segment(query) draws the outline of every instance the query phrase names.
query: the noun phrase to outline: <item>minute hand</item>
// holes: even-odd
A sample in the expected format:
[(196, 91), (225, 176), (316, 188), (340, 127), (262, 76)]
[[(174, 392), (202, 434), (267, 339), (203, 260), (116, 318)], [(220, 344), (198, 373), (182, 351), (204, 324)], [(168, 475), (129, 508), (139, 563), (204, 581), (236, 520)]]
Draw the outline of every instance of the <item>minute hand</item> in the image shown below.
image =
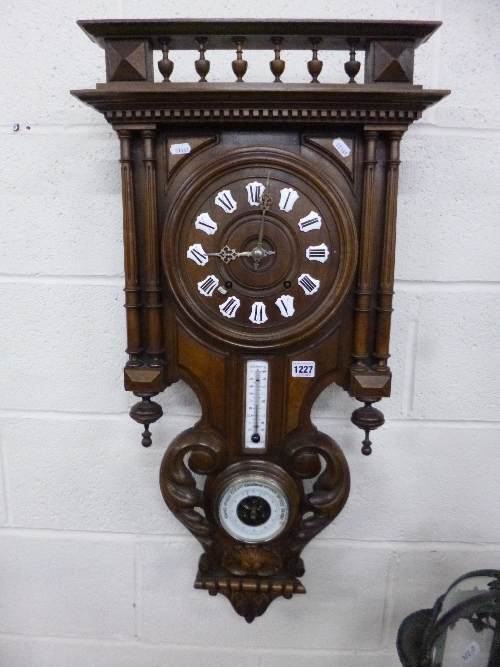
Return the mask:
[(260, 199), (259, 206), (262, 212), (262, 214), (259, 232), (258, 241), (257, 247), (261, 248), (263, 239), (264, 227), (265, 215), (267, 211), (268, 211), (273, 200), (271, 196), (265, 192), (264, 192)]

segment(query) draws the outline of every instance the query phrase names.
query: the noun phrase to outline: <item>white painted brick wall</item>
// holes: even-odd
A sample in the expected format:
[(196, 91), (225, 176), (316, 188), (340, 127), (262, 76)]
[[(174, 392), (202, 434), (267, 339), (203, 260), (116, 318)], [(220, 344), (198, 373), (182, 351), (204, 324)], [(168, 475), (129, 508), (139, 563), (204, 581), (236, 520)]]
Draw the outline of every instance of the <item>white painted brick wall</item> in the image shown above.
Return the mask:
[[(2, 7), (0, 137), (0, 162), (2, 241), (0, 248), (0, 473), (0, 667), (340, 667), (396, 667), (395, 634), (404, 615), (432, 603), (455, 577), (473, 568), (500, 567), (500, 510), (498, 480), (500, 329), (500, 188), (500, 72), (497, 40), (500, 24), (498, 0), (359, 0), (285, 0), (271, 9), (269, 1), (179, 0), (169, 6), (158, 0), (20, 0)], [(334, 386), (320, 395), (313, 412), (317, 425), (337, 440), (346, 453), (352, 473), (352, 493), (342, 515), (305, 550), (307, 596), (277, 601), (250, 627), (235, 615), (226, 601), (191, 589), (200, 546), (166, 510), (156, 481), (165, 444), (195, 420), (200, 408), (192, 390), (180, 382), (161, 397), (166, 416), (154, 429), (155, 445), (149, 451), (139, 447), (140, 428), (126, 416), (132, 398), (121, 390), (125, 339), (122, 285), (121, 202), (117, 140), (101, 116), (69, 96), (68, 89), (91, 87), (104, 77), (104, 55), (74, 24), (80, 18), (217, 17), (277, 17), (305, 18), (443, 19), (443, 28), (417, 52), (416, 81), (427, 87), (451, 88), (453, 93), (411, 128), (403, 142), (399, 205), (396, 306), (392, 339), (393, 397), (382, 404), (388, 423), (375, 434), (374, 454), (369, 460), (359, 455), (360, 432), (348, 422), (354, 401)], [(286, 82), (304, 80), (306, 70), (296, 54), (287, 54)], [(178, 56), (173, 78), (194, 78), (191, 53)], [(341, 75), (343, 56), (325, 56), (325, 79)], [(230, 76), (227, 54), (209, 54), (219, 78)], [(268, 55), (250, 54), (250, 65), (267, 67)]]

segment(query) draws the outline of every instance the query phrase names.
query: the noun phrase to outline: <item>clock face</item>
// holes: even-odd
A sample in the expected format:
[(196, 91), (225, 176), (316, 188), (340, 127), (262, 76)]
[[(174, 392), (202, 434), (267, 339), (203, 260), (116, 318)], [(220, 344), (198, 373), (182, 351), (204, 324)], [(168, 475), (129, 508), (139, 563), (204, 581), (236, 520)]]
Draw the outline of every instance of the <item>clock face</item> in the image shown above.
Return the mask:
[(289, 502), (284, 491), (279, 484), (265, 477), (257, 475), (243, 475), (238, 479), (234, 480), (221, 494), (218, 503), (218, 518), (225, 531), (238, 540), (249, 543), (256, 543), (269, 541), (275, 538), (285, 529), (290, 515)]
[[(202, 184), (197, 191), (183, 196), (188, 200), (179, 216), (174, 239), (177, 271), (173, 281), (179, 285), (179, 299), (203, 326), (246, 337), (271, 339), (297, 328), (299, 324), (312, 319), (339, 295), (350, 280), (347, 274), (346, 229), (352, 233), (341, 206), (332, 205), (332, 197), (294, 166), (276, 164), (276, 160), (244, 160), (239, 156), (239, 164)], [(164, 262), (168, 274), (171, 249), (164, 241)]]

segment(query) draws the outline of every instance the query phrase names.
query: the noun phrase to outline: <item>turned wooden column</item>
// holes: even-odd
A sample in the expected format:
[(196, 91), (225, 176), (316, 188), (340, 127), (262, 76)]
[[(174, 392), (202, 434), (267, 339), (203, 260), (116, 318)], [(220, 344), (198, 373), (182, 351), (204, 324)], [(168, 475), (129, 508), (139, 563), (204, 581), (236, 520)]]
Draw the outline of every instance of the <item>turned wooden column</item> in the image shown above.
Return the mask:
[(366, 130), (365, 137), (364, 175), (361, 231), (357, 288), (355, 294), (354, 338), (352, 355), (354, 362), (351, 368), (356, 371), (367, 371), (367, 362), (369, 355), (370, 318), (370, 310), (373, 287), (373, 270), (375, 250), (374, 243), (374, 233), (376, 209), (375, 170), (377, 162), (376, 157), (376, 144), (379, 133), (373, 130)]
[(145, 225), (145, 286), (146, 308), (147, 330), (146, 334), (148, 361), (148, 366), (155, 367), (163, 367), (163, 352), (161, 289), (160, 285), (157, 216), (156, 167), (155, 140), (155, 130), (146, 129), (141, 132), (143, 141), (145, 176), (145, 195), (144, 199), (145, 205), (144, 219)]
[(120, 139), (120, 155), (122, 186), (123, 219), (124, 258), (126, 323), (127, 327), (127, 346), (126, 351), (129, 356), (126, 366), (131, 367), (141, 366), (143, 362), (140, 358), (142, 352), (140, 322), (141, 299), (138, 272), (137, 245), (134, 199), (133, 172), (133, 162), (131, 156), (131, 138), (132, 134), (130, 130), (122, 129), (117, 131)]
[(373, 356), (377, 360), (373, 367), (375, 371), (385, 372), (389, 370), (387, 363), (389, 356), (389, 347), (393, 297), (395, 257), (397, 201), (399, 170), (400, 161), (399, 156), (400, 143), (404, 130), (394, 130), (389, 133), (389, 139), (386, 181), (384, 229), (381, 270), (378, 291), (375, 348)]

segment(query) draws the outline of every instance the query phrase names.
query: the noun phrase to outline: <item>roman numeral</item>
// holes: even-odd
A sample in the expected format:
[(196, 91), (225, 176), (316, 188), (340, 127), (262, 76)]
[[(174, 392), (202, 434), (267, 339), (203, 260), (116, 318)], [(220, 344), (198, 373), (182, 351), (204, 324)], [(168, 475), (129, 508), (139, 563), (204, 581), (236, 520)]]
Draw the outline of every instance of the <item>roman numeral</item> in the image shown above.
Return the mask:
[(218, 227), (217, 223), (211, 219), (208, 213), (203, 213), (198, 216), (195, 222), (195, 227), (201, 230), (210, 235), (214, 234)]
[(323, 244), (316, 246), (309, 246), (306, 250), (306, 256), (309, 260), (318, 261), (324, 263), (327, 259), (329, 255), (329, 251), (327, 246), (323, 242)]
[(206, 296), (211, 297), (214, 291), (218, 285), (219, 281), (217, 277), (213, 275), (209, 275), (204, 280), (197, 283), (198, 289), (202, 294)]
[(222, 315), (229, 318), (233, 318), (236, 312), (240, 305), (240, 301), (237, 297), (231, 296), (224, 303), (219, 306), (219, 309)]
[(305, 294), (309, 295), (315, 293), (319, 289), (320, 281), (315, 279), (308, 274), (302, 274), (298, 280), (299, 285), (304, 289)]
[(280, 199), (279, 206), (280, 210), (287, 212), (291, 211), (295, 202), (299, 197), (297, 192), (291, 188), (283, 188), (280, 192)]
[(209, 260), (204, 250), (200, 244), (195, 244), (190, 246), (187, 252), (187, 257), (194, 261), (194, 262), (200, 266), (204, 266)]
[(320, 221), (319, 217), (315, 217), (308, 220), (303, 221), (301, 225), (301, 229), (304, 230), (305, 228), (310, 227)]
[(264, 323), (268, 318), (266, 314), (266, 308), (264, 303), (260, 302), (254, 302), (252, 305), (252, 309), (251, 314), (249, 318), (253, 323), (258, 324)]
[(275, 303), (278, 307), (283, 317), (291, 317), (295, 312), (293, 303), (295, 299), (289, 295), (282, 295), (277, 299)]
[(260, 202), (261, 197), (265, 189), (264, 185), (256, 181), (246, 185), (246, 189), (248, 194), (248, 201), (250, 205), (254, 206), (258, 206)]
[(320, 229), (322, 222), (321, 218), (315, 211), (311, 211), (309, 215), (303, 218), (299, 221), (298, 225), (301, 231), (306, 232), (310, 231), (314, 229)]
[(235, 211), (237, 207), (237, 205), (231, 194), (230, 190), (224, 190), (219, 192), (215, 199), (215, 203), (223, 209), (227, 213), (231, 213)]

